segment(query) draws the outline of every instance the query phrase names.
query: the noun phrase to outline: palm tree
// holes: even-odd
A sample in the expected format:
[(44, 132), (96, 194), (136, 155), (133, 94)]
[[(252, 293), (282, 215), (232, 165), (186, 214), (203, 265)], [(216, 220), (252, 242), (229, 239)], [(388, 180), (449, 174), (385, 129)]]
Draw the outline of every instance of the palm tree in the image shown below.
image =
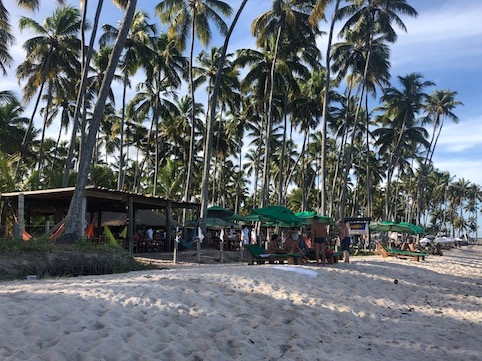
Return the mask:
[[(189, 30), (190, 32), (189, 79), (190, 98), (195, 105), (194, 75), (193, 76), (194, 46), (196, 36), (205, 47), (211, 40), (211, 30), (210, 23), (213, 23), (220, 31), (224, 36), (227, 32), (227, 25), (217, 12), (217, 11), (226, 16), (230, 16), (232, 11), (230, 6), (225, 2), (218, 0), (163, 0), (154, 8), (163, 23), (169, 23), (169, 37), (178, 39), (178, 47), (180, 51), (185, 48)], [(189, 200), (190, 196), (191, 182), (194, 158), (195, 126), (195, 115), (193, 106), (191, 116), (191, 130), (188, 169), (185, 186), (184, 200)]]
[(8, 75), (7, 74), (6, 67), (10, 67), (13, 63), (13, 58), (9, 53), (7, 49), (15, 43), (15, 39), (11, 32), (11, 26), (9, 20), (9, 14), (8, 10), (4, 6), (2, 1), (0, 1), (0, 68), (4, 76)]
[[(327, 124), (328, 106), (330, 102), (329, 93), (330, 92), (332, 47), (332, 41), (336, 17), (341, 0), (336, 0), (332, 18), (330, 24), (330, 28), (328, 36), (328, 40), (325, 58), (325, 67), (326, 71), (323, 101), (323, 111), (321, 120), (322, 124), (321, 128), (322, 134), (320, 172), (321, 182), (320, 186), (321, 190), (321, 201), (319, 205), (321, 214), (326, 214), (326, 201), (327, 197), (326, 190), (326, 160)], [(328, 4), (332, 2), (332, 0), (317, 0), (309, 19), (311, 24), (317, 24), (324, 16), (325, 9)]]
[(153, 178), (153, 195), (157, 195), (157, 180), (159, 168), (160, 144), (162, 140), (159, 131), (159, 126), (161, 120), (176, 112), (176, 105), (172, 102), (171, 98), (176, 98), (177, 94), (169, 89), (174, 89), (180, 86), (183, 73), (188, 61), (182, 56), (174, 45), (174, 42), (169, 40), (166, 34), (161, 34), (160, 37), (153, 39), (154, 60), (146, 66), (146, 80), (137, 86), (137, 92), (129, 106), (134, 108), (133, 112), (138, 119), (145, 119), (150, 118), (151, 124), (149, 129), (147, 154), (142, 163), (141, 170), (148, 161), (150, 161), (150, 146), (154, 143), (154, 161), (151, 163), (154, 169)]
[(78, 56), (80, 48), (80, 42), (77, 36), (80, 30), (80, 15), (77, 9), (70, 7), (62, 7), (57, 10), (41, 24), (30, 18), (22, 17), (19, 22), (20, 30), (29, 29), (33, 30), (39, 35), (31, 39), (27, 40), (23, 46), (27, 54), (27, 58), (17, 69), (17, 76), (20, 81), (27, 78), (27, 82), (23, 88), (24, 99), (29, 102), (38, 91), (38, 95), (30, 121), (27, 132), (22, 143), (24, 146), (33, 125), (33, 121), (37, 108), (44, 93), (44, 88), (47, 83), (47, 104), (45, 108), (38, 168), (41, 169), (43, 154), (43, 145), (46, 127), (48, 127), (49, 112), (53, 95), (55, 78), (62, 76), (71, 79), (76, 79), (78, 75), (77, 69), (79, 65)]
[(405, 146), (415, 143), (428, 147), (429, 143), (426, 139), (429, 133), (423, 128), (418, 126), (418, 121), (416, 117), (423, 107), (424, 102), (428, 96), (424, 91), (426, 87), (433, 85), (431, 81), (422, 81), (422, 76), (416, 73), (412, 73), (404, 77), (400, 76), (398, 78), (402, 85), (401, 89), (391, 87), (387, 89), (381, 99), (385, 104), (383, 108), (385, 113), (379, 118), (382, 124), (389, 125), (389, 128), (379, 128), (374, 131), (373, 135), (378, 138), (376, 145), (381, 146), (381, 152), (387, 152), (389, 156), (387, 174), (387, 181), (385, 199), (385, 219), (388, 219), (389, 215), (390, 184), (395, 168), (400, 156), (401, 149)]
[(109, 94), (111, 83), (114, 77), (114, 73), (123, 50), (136, 8), (137, 0), (129, 0), (124, 19), (110, 57), (109, 64), (107, 69), (105, 75), (94, 110), (90, 124), (88, 135), (86, 139), (85, 145), (79, 166), (79, 172), (77, 178), (76, 185), (65, 221), (64, 233), (57, 241), (71, 243), (83, 236), (84, 230), (82, 208), (82, 203), (84, 198), (94, 146), (95, 148), (97, 134), (104, 111), (106, 100)]
[[(62, 187), (66, 187), (68, 183), (70, 172), (73, 166), (72, 162), (76, 145), (76, 139), (78, 131), (78, 121), (81, 111), (81, 106), (84, 115), (83, 120), (85, 119), (86, 105), (87, 99), (85, 99), (88, 76), (91, 58), (94, 54), (94, 43), (96, 36), (101, 12), (103, 4), (103, 0), (98, 1), (90, 40), (88, 48), (85, 50), (85, 35), (87, 20), (87, 0), (80, 0), (84, 7), (81, 26), (81, 47), (82, 51), (81, 68), (81, 80), (77, 95), (74, 114), (70, 145), (66, 160), (62, 183)], [(83, 122), (84, 127), (85, 125), (84, 121)]]
[[(123, 167), (124, 155), (124, 128), (126, 113), (126, 92), (129, 85), (129, 77), (135, 74), (140, 67), (150, 62), (153, 55), (150, 45), (153, 37), (157, 32), (155, 24), (148, 23), (149, 17), (147, 13), (136, 10), (130, 29), (128, 36), (125, 43), (125, 50), (120, 63), (121, 71), (123, 78), (122, 112), (121, 119), (120, 146), (120, 160), (118, 180), (118, 185), (117, 187), (120, 191), (124, 186)], [(101, 46), (108, 45), (118, 37), (119, 29), (114, 26), (107, 24), (103, 26), (104, 33), (100, 39)]]
[(319, 33), (315, 25), (312, 29), (308, 23), (308, 18), (314, 5), (314, 1), (310, 0), (297, 1), (293, 0), (275, 0), (271, 10), (255, 19), (251, 27), (253, 35), (257, 36), (257, 46), (267, 45), (274, 38), (274, 51), (270, 73), (269, 92), (267, 105), (265, 141), (265, 149), (263, 173), (263, 179), (261, 191), (260, 207), (264, 207), (269, 197), (269, 167), (270, 161), (269, 152), (270, 146), (269, 142), (271, 136), (273, 107), (275, 84), (275, 73), (280, 45), (284, 40), (288, 41), (301, 37), (308, 41), (308, 39), (314, 41), (315, 34)]
[(20, 103), (12, 93), (8, 91), (0, 91), (0, 151), (7, 155), (12, 155), (16, 153), (20, 154), (24, 149), (21, 145), (26, 132), (26, 127), (29, 119), (21, 116), (24, 110)]
[[(11, 32), (11, 27), (9, 19), (10, 15), (8, 10), (4, 5), (2, 0), (0, 0), (0, 68), (5, 76), (7, 75), (6, 68), (13, 64), (13, 59), (9, 53), (9, 47), (15, 43), (15, 38)], [(30, 10), (38, 10), (39, 6), (39, 0), (17, 0), (17, 5)], [(60, 4), (64, 4), (65, 0), (58, 0), (57, 2)]]
[[(396, 41), (397, 35), (391, 24), (396, 23), (402, 30), (406, 31), (406, 28), (398, 13), (415, 17), (418, 15), (414, 8), (407, 4), (405, 0), (381, 0), (377, 1), (367, 0), (361, 0), (353, 3), (338, 10), (337, 18), (341, 19), (349, 15), (349, 18), (341, 29), (341, 33), (348, 33), (352, 32), (364, 38), (364, 69), (362, 75), (358, 97), (357, 108), (355, 115), (355, 128), (358, 125), (360, 112), (365, 91), (370, 67), (374, 40), (378, 38), (384, 41), (392, 43)], [(351, 166), (351, 150), (347, 156), (345, 168), (345, 175), (347, 175)], [(345, 196), (341, 197), (340, 212), (340, 217), (344, 216), (344, 203)], [(343, 194), (346, 190), (346, 182), (347, 176), (345, 176), (345, 184), (343, 187)]]
[(435, 90), (427, 99), (424, 108), (427, 113), (427, 117), (424, 120), (423, 124), (432, 123), (433, 126), (432, 136), (430, 142), (424, 161), (421, 166), (422, 173), (419, 179), (417, 192), (418, 196), (418, 205), (419, 213), (424, 207), (423, 189), (425, 188), (425, 183), (426, 175), (430, 170), (433, 155), (440, 135), (443, 127), (445, 118), (451, 119), (454, 123), (458, 123), (458, 117), (453, 112), (454, 108), (462, 104), (461, 102), (455, 99), (457, 92), (444, 89), (440, 90)]

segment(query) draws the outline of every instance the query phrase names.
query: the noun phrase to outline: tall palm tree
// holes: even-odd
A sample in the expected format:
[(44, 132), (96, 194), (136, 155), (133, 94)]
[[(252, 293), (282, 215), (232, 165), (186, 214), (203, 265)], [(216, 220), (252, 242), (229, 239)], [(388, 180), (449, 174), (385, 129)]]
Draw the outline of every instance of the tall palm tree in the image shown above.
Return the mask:
[[(337, 14), (337, 18), (342, 19), (348, 16), (348, 19), (342, 28), (340, 33), (346, 33), (353, 32), (364, 38), (364, 59), (365, 57), (364, 69), (360, 84), (356, 114), (355, 115), (355, 128), (358, 124), (362, 102), (367, 84), (367, 79), (371, 62), (372, 50), (372, 45), (375, 38), (380, 37), (385, 41), (391, 43), (396, 41), (397, 35), (391, 23), (394, 23), (405, 32), (406, 28), (398, 14), (400, 14), (416, 17), (418, 14), (414, 8), (407, 4), (406, 0), (380, 0), (376, 1), (368, 0), (360, 0), (339, 9)], [(345, 168), (345, 175), (347, 175), (351, 166), (351, 152), (348, 152)], [(344, 217), (344, 197), (342, 197), (340, 207), (340, 217)], [(347, 177), (345, 177), (343, 192), (346, 192), (346, 181)]]
[[(321, 151), (320, 174), (321, 180), (320, 185), (321, 191), (319, 208), (322, 215), (326, 215), (326, 202), (327, 198), (326, 189), (326, 158), (327, 126), (328, 106), (330, 102), (330, 96), (329, 98), (331, 75), (332, 42), (335, 23), (337, 19), (336, 17), (340, 4), (341, 0), (336, 0), (334, 9), (330, 25), (330, 29), (328, 35), (327, 49), (325, 55), (325, 67), (326, 71), (323, 101), (323, 111), (321, 120), (322, 124), (321, 128), (322, 134)], [(333, 1), (331, 0), (317, 0), (309, 19), (311, 24), (317, 24), (324, 16), (326, 6)]]
[[(25, 61), (17, 67), (17, 76), (20, 81), (26, 78), (27, 82), (23, 88), (24, 99), (29, 102), (38, 91), (38, 95), (27, 131), (22, 144), (25, 145), (29, 133), (32, 128), (35, 115), (40, 101), (44, 95), (47, 97), (41, 143), (44, 141), (45, 131), (48, 126), (48, 117), (54, 90), (54, 79), (60, 76), (75, 80), (78, 76), (80, 40), (78, 38), (81, 21), (79, 11), (71, 7), (63, 7), (54, 11), (53, 15), (48, 17), (42, 25), (32, 18), (22, 17), (19, 21), (19, 30), (31, 29), (39, 35), (27, 40), (23, 46), (27, 54)], [(41, 144), (38, 166), (40, 170), (43, 154), (43, 148)], [(47, 94), (44, 94), (44, 86), (47, 85)]]
[[(124, 128), (126, 113), (126, 94), (127, 88), (130, 84), (129, 77), (135, 74), (140, 67), (150, 62), (153, 52), (150, 46), (153, 38), (156, 34), (157, 30), (155, 24), (149, 22), (149, 17), (147, 13), (140, 11), (136, 11), (130, 29), (125, 45), (125, 50), (120, 62), (121, 71), (123, 78), (122, 113), (121, 118), (120, 147), (120, 160), (118, 180), (118, 190), (123, 189), (124, 183), (123, 172), (124, 150)], [(115, 26), (107, 24), (103, 26), (104, 32), (100, 39), (101, 46), (108, 45), (118, 37), (119, 29)]]
[(21, 153), (24, 148), (22, 148), (21, 144), (26, 131), (26, 126), (28, 123), (28, 118), (22, 116), (24, 110), (20, 103), (12, 93), (8, 91), (0, 91), (0, 151), (7, 155), (12, 155), (16, 153)]
[[(187, 39), (190, 31), (189, 72), (189, 80), (190, 98), (195, 105), (195, 96), (193, 67), (195, 38), (197, 37), (205, 47), (211, 41), (211, 28), (210, 24), (214, 24), (221, 32), (225, 36), (227, 32), (227, 25), (218, 13), (219, 12), (225, 16), (230, 16), (232, 11), (230, 6), (225, 2), (218, 0), (163, 0), (154, 8), (163, 23), (169, 23), (169, 37), (178, 39), (178, 47), (181, 51), (185, 49)], [(191, 182), (194, 158), (195, 115), (193, 107), (191, 115), (190, 153), (185, 185), (184, 200), (189, 200), (191, 192)]]
[[(15, 44), (15, 38), (11, 32), (10, 18), (10, 14), (4, 4), (2, 0), (0, 0), (0, 68), (2, 71), (4, 76), (7, 75), (6, 68), (13, 64), (13, 59), (9, 53), (9, 47)], [(30, 10), (37, 10), (39, 7), (40, 0), (17, 0), (17, 5)], [(60, 4), (64, 4), (65, 0), (58, 0), (57, 2)]]
[[(159, 168), (159, 158), (162, 138), (160, 137), (159, 128), (161, 120), (176, 112), (176, 105), (172, 102), (172, 98), (176, 98), (177, 94), (171, 89), (175, 89), (179, 87), (187, 64), (187, 59), (180, 54), (173, 41), (169, 40), (166, 34), (162, 34), (158, 37), (153, 39), (152, 47), (154, 52), (153, 57), (153, 61), (146, 65), (146, 80), (137, 86), (137, 92), (129, 106), (135, 109), (136, 118), (143, 119), (150, 118), (151, 122), (148, 138), (148, 146), (146, 156), (142, 162), (141, 170), (146, 162), (150, 162), (154, 169), (153, 178), (153, 195), (157, 195), (157, 180)], [(154, 160), (152, 161), (149, 155), (152, 143), (154, 146)]]
[(411, 73), (404, 77), (400, 76), (398, 78), (402, 86), (400, 90), (394, 87), (387, 88), (381, 99), (384, 103), (384, 113), (380, 118), (381, 124), (388, 124), (390, 128), (382, 128), (376, 129), (373, 133), (378, 139), (376, 144), (382, 146), (381, 152), (388, 152), (389, 156), (387, 174), (387, 181), (385, 199), (385, 218), (389, 217), (389, 209), (390, 183), (403, 146), (414, 142), (422, 145), (427, 148), (429, 144), (426, 139), (429, 133), (423, 128), (419, 126), (417, 116), (422, 109), (424, 103), (428, 96), (424, 91), (428, 86), (434, 85), (429, 81), (423, 81), (421, 75), (416, 73)]
[(455, 123), (458, 123), (459, 119), (453, 112), (456, 106), (463, 105), (460, 101), (455, 99), (457, 92), (444, 89), (440, 90), (435, 90), (427, 99), (424, 108), (427, 113), (427, 116), (424, 120), (423, 124), (431, 123), (433, 126), (432, 134), (429, 146), (424, 161), (421, 166), (422, 173), (419, 179), (417, 191), (418, 197), (417, 202), (419, 213), (424, 207), (423, 189), (425, 188), (425, 182), (426, 176), (430, 170), (433, 155), (446, 118), (451, 120)]
[(269, 141), (271, 136), (273, 107), (275, 84), (275, 73), (280, 45), (284, 40), (288, 41), (301, 37), (313, 40), (318, 31), (316, 25), (309, 27), (308, 19), (314, 4), (314, 0), (304, 0), (300, 1), (290, 0), (274, 0), (272, 9), (254, 20), (251, 28), (253, 33), (257, 38), (257, 45), (262, 46), (267, 44), (274, 39), (274, 50), (273, 59), (271, 64), (269, 88), (266, 117), (265, 148), (263, 174), (263, 180), (261, 190), (260, 208), (266, 205), (269, 195), (269, 166), (270, 162), (269, 151), (270, 146)]
[(90, 124), (88, 135), (86, 139), (85, 145), (79, 166), (79, 172), (77, 178), (76, 185), (65, 221), (64, 233), (57, 241), (71, 243), (83, 236), (84, 230), (82, 207), (82, 203), (84, 198), (93, 152), (96, 142), (97, 134), (104, 111), (106, 101), (110, 91), (110, 86), (113, 79), (115, 70), (124, 47), (136, 8), (137, 0), (129, 0), (123, 22), (111, 54), (109, 62), (94, 110)]

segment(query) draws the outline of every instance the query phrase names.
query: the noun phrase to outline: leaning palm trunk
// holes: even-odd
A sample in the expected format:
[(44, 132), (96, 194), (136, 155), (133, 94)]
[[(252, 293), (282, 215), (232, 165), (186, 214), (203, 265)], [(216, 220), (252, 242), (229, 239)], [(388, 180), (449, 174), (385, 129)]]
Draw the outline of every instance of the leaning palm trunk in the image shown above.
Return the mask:
[(136, 7), (137, 0), (130, 0), (127, 7), (126, 13), (109, 60), (109, 64), (105, 73), (96, 104), (94, 108), (88, 135), (79, 166), (79, 170), (75, 189), (65, 221), (64, 234), (57, 240), (60, 242), (71, 243), (83, 236), (84, 232), (85, 214), (82, 213), (82, 204), (85, 197), (85, 188), (87, 183), (96, 137), (100, 124), (105, 106), (105, 104), (119, 59), (123, 49)]
[[(83, 65), (81, 81), (79, 92), (77, 96), (75, 110), (73, 118), (73, 125), (70, 144), (63, 175), (62, 187), (67, 187), (70, 173), (73, 167), (73, 160), (76, 143), (76, 138), (78, 130), (78, 118), (79, 118), (82, 101), (85, 96), (87, 84), (89, 66), (93, 53), (95, 37), (96, 35), (103, 3), (103, 0), (98, 0), (91, 37), (89, 44), (89, 48), (86, 55), (85, 61)], [(84, 11), (82, 22), (85, 22), (86, 11)], [(87, 1), (84, 6), (87, 10)], [(84, 33), (84, 29), (82, 26), (82, 34)]]
[[(38, 108), (40, 101), (42, 97), (43, 90), (45, 85), (45, 81), (43, 81), (40, 87), (39, 93), (36, 102), (31, 116), (27, 128), (27, 130), (24, 135), (22, 142), (22, 148), (24, 148), (28, 139), (29, 136), (32, 131), (34, 118)], [(16, 165), (16, 168), (14, 176), (16, 182), (19, 183), (22, 177), (22, 173), (21, 175), (20, 169), (22, 165), (22, 159), (21, 154), (20, 152), (19, 157), (19, 158)]]

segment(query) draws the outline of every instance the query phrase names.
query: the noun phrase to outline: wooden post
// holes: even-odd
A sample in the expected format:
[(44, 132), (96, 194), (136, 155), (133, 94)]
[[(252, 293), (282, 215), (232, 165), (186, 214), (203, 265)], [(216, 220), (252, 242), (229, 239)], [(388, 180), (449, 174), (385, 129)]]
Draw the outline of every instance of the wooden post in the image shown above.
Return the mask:
[(87, 200), (85, 196), (84, 197), (82, 200), (82, 208), (81, 213), (82, 217), (81, 221), (81, 225), (83, 233), (83, 239), (87, 238), (86, 235), (85, 231), (87, 227), (86, 223), (87, 207)]
[(130, 196), (128, 199), (128, 207), (127, 211), (128, 217), (128, 225), (127, 223), (128, 229), (127, 234), (129, 249), (129, 251), (132, 255), (133, 251), (133, 244), (134, 226), (135, 222), (134, 209), (133, 198)]
[(25, 225), (25, 220), (24, 222), (25, 217), (24, 198), (24, 194), (20, 193), (18, 197), (18, 233), (15, 238), (22, 238), (23, 233)]
[(166, 237), (165, 241), (167, 242), (168, 247), (168, 251), (170, 252), (172, 248), (172, 238), (173, 240), (172, 233), (172, 226), (171, 222), (172, 216), (172, 210), (171, 203), (172, 202), (168, 201), (166, 209), (166, 230), (165, 228), (166, 233)]

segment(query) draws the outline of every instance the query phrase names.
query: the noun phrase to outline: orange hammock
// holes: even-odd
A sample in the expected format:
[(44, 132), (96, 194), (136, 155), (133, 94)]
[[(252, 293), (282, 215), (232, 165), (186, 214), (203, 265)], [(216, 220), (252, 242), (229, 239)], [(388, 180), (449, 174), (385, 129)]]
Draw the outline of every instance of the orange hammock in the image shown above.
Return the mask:
[(60, 236), (62, 233), (64, 229), (64, 223), (62, 223), (59, 227), (49, 238), (49, 240), (53, 240)]
[(27, 241), (31, 239), (32, 237), (27, 231), (23, 230), (22, 239), (25, 241)]
[(86, 231), (86, 238), (90, 239), (94, 237), (94, 222), (91, 222), (87, 228)]

